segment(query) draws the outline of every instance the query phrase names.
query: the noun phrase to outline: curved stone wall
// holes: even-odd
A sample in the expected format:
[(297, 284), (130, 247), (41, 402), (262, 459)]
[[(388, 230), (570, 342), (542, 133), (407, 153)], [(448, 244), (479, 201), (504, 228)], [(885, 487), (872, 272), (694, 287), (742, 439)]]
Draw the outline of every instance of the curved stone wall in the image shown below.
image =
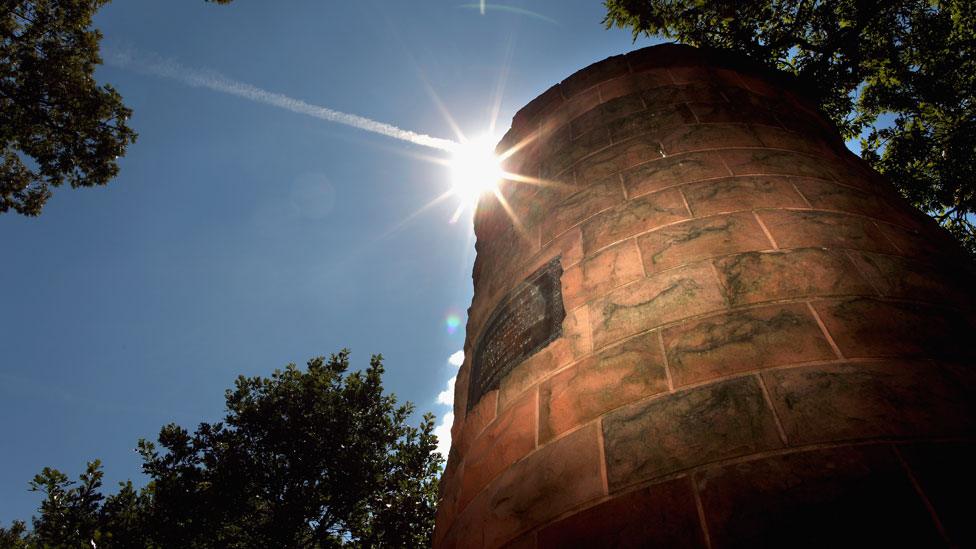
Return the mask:
[[(457, 379), (453, 444), (442, 484), (435, 547), (776, 546), (843, 544), (927, 546), (976, 542), (961, 504), (973, 488), (973, 337), (972, 265), (932, 221), (906, 204), (886, 182), (846, 149), (836, 131), (802, 96), (802, 88), (739, 61), (685, 46), (662, 45), (603, 60), (558, 83), (520, 111), (498, 149), (516, 180), (505, 183), (501, 200), (484, 198), (476, 215), (477, 255), (463, 366)], [(531, 284), (547, 266), (559, 282), (555, 296)]]

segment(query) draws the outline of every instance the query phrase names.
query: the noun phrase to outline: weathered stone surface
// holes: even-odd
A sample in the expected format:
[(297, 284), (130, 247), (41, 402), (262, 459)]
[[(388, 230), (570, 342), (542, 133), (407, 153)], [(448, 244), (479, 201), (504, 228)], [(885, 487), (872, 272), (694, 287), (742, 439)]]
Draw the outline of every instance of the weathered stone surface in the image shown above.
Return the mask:
[(694, 102), (725, 102), (726, 98), (722, 95), (719, 87), (708, 83), (692, 83), (668, 86), (661, 86), (646, 90), (641, 94), (646, 105), (663, 105)]
[(690, 64), (686, 66), (683, 64), (677, 66), (673, 66), (668, 69), (675, 84), (680, 85), (684, 85), (694, 83), (702, 83), (714, 85), (720, 82), (716, 71), (711, 67), (701, 64)]
[[(502, 230), (494, 233), (500, 241), (475, 247), (478, 253), (473, 274), (475, 289), (488, 295), (497, 297), (500, 293), (508, 290), (518, 284), (522, 279), (516, 279), (517, 272), (522, 263), (529, 260), (537, 254), (538, 238), (522, 231), (514, 225), (509, 224)], [(484, 265), (494, 265), (499, 263), (503, 264), (501, 268), (484, 269)]]
[(591, 305), (589, 314), (594, 347), (599, 349), (613, 342), (676, 320), (725, 308), (726, 304), (712, 269), (707, 265), (696, 264), (660, 273), (619, 288)]
[(779, 122), (770, 110), (748, 102), (734, 101), (732, 102), (694, 102), (687, 104), (699, 123), (730, 123), (779, 126)]
[(666, 155), (680, 154), (689, 152), (736, 147), (758, 147), (762, 145), (752, 128), (746, 125), (736, 124), (686, 124), (662, 135), (661, 140), (662, 149)]
[(606, 59), (600, 63), (591, 65), (578, 71), (561, 82), (560, 86), (565, 97), (570, 98), (605, 81), (629, 73), (629, 68), (626, 57), (622, 55), (618, 55)]
[(558, 176), (570, 168), (584, 157), (610, 145), (610, 139), (609, 132), (605, 129), (596, 129), (585, 134), (574, 140), (568, 126), (550, 140), (550, 149), (544, 153), (540, 168), (540, 177), (545, 180)]
[(642, 278), (644, 273), (639, 251), (635, 240), (631, 239), (605, 249), (586, 259), (563, 275), (563, 295), (566, 308), (570, 310), (597, 296), (602, 295), (619, 286)]
[(640, 93), (640, 88), (637, 75), (631, 73), (608, 80), (599, 84), (600, 95), (605, 102), (624, 96), (636, 94)]
[(542, 223), (542, 243), (547, 243), (567, 230), (594, 215), (622, 202), (624, 198), (622, 186), (617, 176), (588, 185), (568, 196), (552, 208)]
[(807, 178), (791, 178), (792, 182), (810, 203), (813, 208), (863, 215), (885, 220), (891, 216), (891, 207), (876, 194), (852, 187), (817, 179)]
[(941, 269), (937, 266), (908, 258), (865, 252), (850, 252), (850, 256), (859, 269), (878, 291), (880, 295), (954, 306), (973, 304), (973, 296), (965, 278), (965, 272), (944, 264)]
[(947, 232), (934, 226), (931, 220), (926, 220), (925, 224), (917, 222), (918, 228), (907, 228), (882, 222), (876, 224), (883, 234), (892, 244), (896, 254), (921, 259), (931, 263), (942, 263), (953, 262), (957, 264), (957, 269), (969, 270), (971, 274), (974, 267), (971, 260), (961, 253), (958, 243), (950, 241), (951, 237)]
[[(650, 90), (662, 87), (675, 85), (668, 69), (664, 68), (652, 69), (654, 68), (645, 68), (639, 70), (635, 69), (632, 76), (636, 82), (639, 91)], [(633, 62), (631, 62), (632, 67), (633, 69)]]
[(879, 229), (870, 219), (850, 215), (819, 211), (798, 211), (773, 210), (760, 212), (759, 216), (766, 225), (777, 244), (782, 248), (819, 247), (845, 248), (886, 253), (897, 253), (897, 249), (892, 246)]
[(683, 199), (677, 190), (671, 189), (634, 199), (599, 214), (582, 225), (584, 253), (588, 254), (614, 243), (644, 232), (690, 217)]
[(750, 461), (708, 471), (696, 477), (713, 548), (740, 547), (941, 547), (945, 545), (907, 477), (888, 447), (861, 446), (828, 449)]
[(690, 184), (682, 187), (692, 213), (697, 217), (760, 208), (805, 208), (806, 204), (787, 178), (764, 176), (747, 176), (722, 179)]
[(807, 248), (787, 251), (748, 252), (716, 260), (715, 265), (729, 301), (733, 306), (781, 299), (791, 299), (810, 296), (850, 295), (874, 295), (874, 290), (860, 275), (848, 257), (841, 253), (815, 248)]
[(774, 111), (776, 118), (782, 127), (799, 134), (817, 137), (833, 148), (844, 147), (843, 142), (834, 127), (820, 116), (808, 110), (795, 108), (792, 104), (783, 102), (773, 104), (769, 99), (750, 93), (750, 101), (765, 101), (770, 109)]
[(770, 394), (791, 443), (800, 444), (829, 441), (895, 437), (936, 437), (971, 436), (976, 433), (971, 416), (971, 405), (956, 379), (946, 369), (929, 362), (884, 361), (812, 366), (764, 372)]
[(830, 154), (828, 146), (812, 132), (798, 132), (790, 131), (768, 125), (754, 125), (755, 135), (766, 148), (793, 151), (814, 156)]
[(845, 300), (817, 302), (813, 304), (843, 354), (848, 358), (861, 357), (917, 357), (921, 356), (955, 358), (976, 356), (976, 348), (969, 343), (975, 331), (970, 321), (962, 314), (953, 310), (936, 308), (910, 303), (891, 302), (868, 298), (854, 298)]
[(624, 171), (622, 175), (628, 197), (633, 198), (670, 187), (685, 183), (728, 176), (729, 172), (718, 154), (713, 152), (696, 152), (680, 155), (669, 156), (645, 163)]
[(773, 366), (836, 358), (818, 325), (805, 304), (788, 304), (737, 311), (707, 318), (696, 323), (678, 325), (663, 331), (664, 344), (675, 387), (751, 370)]
[(797, 111), (784, 97), (776, 98), (761, 95), (752, 91), (746, 86), (744, 81), (738, 73), (734, 73), (726, 86), (722, 87), (722, 95), (726, 97), (731, 104), (741, 108), (762, 109), (773, 113), (780, 126), (796, 131), (809, 131), (811, 121), (792, 127), (784, 125), (780, 114), (791, 114)]
[(679, 104), (638, 112), (615, 119), (608, 124), (612, 141), (616, 143), (643, 134), (652, 134), (658, 137), (668, 134), (670, 129), (695, 122), (694, 116), (684, 104)]
[(603, 491), (600, 473), (600, 461), (596, 426), (589, 426), (543, 447), (509, 469), (494, 483), (487, 495), (487, 523), (484, 543), (489, 547), (497, 547), (533, 526), (544, 524), (565, 511), (601, 496)]
[(751, 376), (717, 383), (634, 404), (613, 412), (605, 417), (603, 423), (606, 451), (608, 481), (612, 492), (643, 480), (648, 480), (714, 461), (749, 454), (782, 446), (771, 411), (766, 403), (756, 378)]
[(594, 129), (604, 127), (623, 117), (645, 110), (645, 106), (639, 95), (635, 93), (626, 95), (609, 100), (601, 104), (597, 107), (581, 115), (572, 122), (572, 132), (575, 138)]
[(833, 173), (823, 160), (814, 156), (785, 151), (757, 148), (755, 149), (729, 150), (722, 151), (721, 155), (734, 175), (790, 175), (833, 179)]
[(652, 547), (706, 547), (698, 516), (690, 479), (686, 476), (622, 495), (559, 521), (541, 530), (538, 535), (538, 548), (543, 549), (593, 548), (600, 547), (627, 548)]
[(537, 403), (535, 394), (526, 394), (519, 401), (503, 412), (474, 440), (464, 458), (464, 465), (460, 491), (459, 508), (463, 509), (490, 481), (532, 450), (535, 446), (536, 423), (535, 410)]
[[(503, 157), (501, 164), (505, 171), (531, 177), (539, 177), (540, 147), (539, 130), (519, 132), (512, 129), (496, 147), (496, 155)], [(522, 185), (515, 182), (503, 182), (501, 186), (503, 193), (508, 189)]]
[(749, 211), (732, 214), (716, 216), (688, 221), (668, 226), (643, 235), (637, 238), (646, 272), (650, 273), (668, 269), (696, 261), (738, 252), (767, 250), (772, 246), (753, 215)]
[(667, 391), (668, 387), (663, 358), (655, 333), (638, 337), (606, 349), (596, 355), (587, 358), (545, 381), (540, 388), (540, 408), (539, 441), (543, 443), (564, 432), (597, 417), (607, 411), (651, 394)]
[(479, 402), (464, 416), (463, 427), (459, 435), (452, 438), (452, 446), (462, 456), (467, 455), (471, 445), (483, 431), (485, 427), (495, 419), (498, 395), (498, 390), (493, 390), (483, 396)]
[(581, 182), (594, 181), (606, 178), (636, 165), (663, 157), (662, 149), (657, 137), (649, 134), (643, 134), (601, 150), (581, 161), (576, 169), (576, 179)]
[(515, 368), (501, 382), (499, 389), (499, 409), (505, 409), (520, 397), (524, 397), (525, 392), (551, 373), (572, 362), (573, 358), (571, 348), (564, 337), (552, 342), (549, 346), (530, 357)]
[(580, 116), (598, 107), (601, 103), (599, 91), (595, 86), (570, 98), (557, 110), (541, 125), (545, 130), (550, 125), (564, 127), (568, 128), (571, 122)]
[[(497, 204), (498, 216), (508, 218), (509, 222), (516, 226), (523, 234), (532, 236), (527, 239), (531, 241), (536, 251), (538, 242), (535, 238), (539, 231), (539, 227), (546, 216), (546, 212), (550, 211), (559, 198), (560, 194), (556, 192), (555, 187), (543, 187), (522, 183), (513, 187), (512, 196), (506, 198), (507, 206), (502, 206), (498, 198), (492, 195), (490, 199)], [(569, 183), (564, 184), (560, 184), (560, 189), (565, 188), (562, 195), (572, 192), (576, 185)], [(481, 202), (488, 201), (489, 197), (484, 197)]]
[(516, 113), (513, 118), (513, 128), (516, 127), (520, 128), (537, 126), (540, 118), (556, 109), (564, 100), (558, 83), (556, 84), (531, 101)]

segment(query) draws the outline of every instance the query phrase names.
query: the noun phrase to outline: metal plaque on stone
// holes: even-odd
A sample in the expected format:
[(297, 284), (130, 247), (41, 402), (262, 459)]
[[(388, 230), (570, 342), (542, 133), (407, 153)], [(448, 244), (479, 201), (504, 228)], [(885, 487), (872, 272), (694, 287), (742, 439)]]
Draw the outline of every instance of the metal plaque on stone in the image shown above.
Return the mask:
[(475, 346), (472, 364), (471, 380), (469, 386), (468, 409), (472, 408), (485, 394), (498, 387), (501, 381), (519, 364), (561, 336), (565, 313), (561, 292), (561, 281), (562, 269), (559, 256), (536, 271), (504, 297), (489, 318)]

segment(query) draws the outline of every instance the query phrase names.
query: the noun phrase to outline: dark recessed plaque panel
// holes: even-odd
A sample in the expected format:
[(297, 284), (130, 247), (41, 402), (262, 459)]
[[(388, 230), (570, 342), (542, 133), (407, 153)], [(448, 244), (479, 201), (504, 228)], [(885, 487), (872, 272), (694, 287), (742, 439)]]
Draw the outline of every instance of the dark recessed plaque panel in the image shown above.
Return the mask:
[(513, 368), (560, 336), (565, 315), (561, 293), (561, 281), (562, 269), (559, 256), (531, 275), (508, 294), (492, 313), (475, 347), (469, 388), (468, 409), (472, 408), (486, 393), (498, 387), (501, 380), (509, 374)]

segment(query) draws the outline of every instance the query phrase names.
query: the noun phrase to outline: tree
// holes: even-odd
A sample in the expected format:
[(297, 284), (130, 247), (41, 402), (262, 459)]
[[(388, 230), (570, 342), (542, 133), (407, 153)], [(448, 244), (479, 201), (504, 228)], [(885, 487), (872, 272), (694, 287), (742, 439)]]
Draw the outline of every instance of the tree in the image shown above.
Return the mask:
[(117, 158), (125, 154), (126, 147), (135, 141), (136, 134), (125, 124), (131, 112), (123, 103), (120, 95), (110, 86), (97, 84), (93, 77), (94, 67), (101, 63), (99, 52), (100, 32), (91, 28), (93, 14), (109, 0), (6, 0), (0, 8), (0, 146), (3, 152), (0, 167), (0, 212), (11, 210), (27, 215), (38, 215), (55, 188), (66, 183), (73, 187), (104, 185), (118, 173)]
[(700, 0), (605, 0), (607, 25), (632, 29), (635, 38), (641, 34), (662, 36), (693, 45), (738, 51), (763, 65), (795, 75), (824, 112), (837, 126), (846, 140), (861, 136), (862, 157), (887, 177), (910, 202), (930, 214), (971, 252), (976, 254), (976, 227), (973, 216), (976, 206), (976, 104), (976, 4), (968, 0), (739, 0), (715, 2)]
[(417, 428), (406, 425), (413, 405), (398, 405), (395, 396), (383, 394), (381, 356), (374, 356), (367, 371), (347, 374), (350, 353), (344, 350), (326, 360), (320, 357), (309, 361), (305, 372), (292, 365), (274, 372), (270, 378), (240, 376), (225, 397), (227, 411), (223, 423), (201, 423), (193, 433), (173, 424), (162, 427), (156, 444), (141, 439), (138, 446), (149, 483), (138, 491), (129, 482), (103, 501), (98, 491), (102, 477), (98, 462), (92, 462), (76, 488), (59, 472), (47, 468), (31, 485), (48, 494), (29, 533), (21, 522), (0, 533), (0, 540), (19, 540), (20, 547), (79, 546), (95, 541), (100, 547), (403, 547), (427, 546), (431, 541), (441, 457), (435, 453), (434, 418), (427, 413)]

